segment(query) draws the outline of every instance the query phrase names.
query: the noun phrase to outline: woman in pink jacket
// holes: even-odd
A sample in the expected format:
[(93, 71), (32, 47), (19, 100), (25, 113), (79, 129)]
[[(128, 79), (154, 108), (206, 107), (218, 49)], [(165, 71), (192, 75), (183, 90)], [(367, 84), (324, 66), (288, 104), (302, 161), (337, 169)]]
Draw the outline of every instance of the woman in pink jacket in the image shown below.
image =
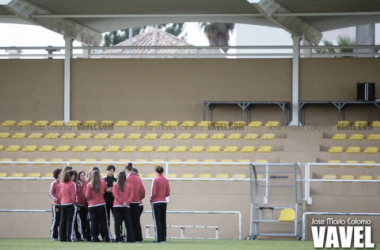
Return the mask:
[(77, 196), (76, 185), (74, 181), (75, 174), (73, 170), (64, 172), (60, 186), (61, 200), (61, 213), (60, 230), (59, 228), (60, 234), (60, 241), (69, 241), (76, 242), (76, 237), (74, 228), (75, 224), (76, 212)]

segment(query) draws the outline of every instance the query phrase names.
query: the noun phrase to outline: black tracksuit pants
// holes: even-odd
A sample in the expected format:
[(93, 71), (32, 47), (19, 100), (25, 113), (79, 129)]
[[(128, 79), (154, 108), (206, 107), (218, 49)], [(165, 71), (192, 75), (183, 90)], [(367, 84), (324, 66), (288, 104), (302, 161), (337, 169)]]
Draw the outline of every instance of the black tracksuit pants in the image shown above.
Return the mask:
[(86, 239), (86, 235), (87, 219), (87, 215), (86, 206), (77, 206), (77, 218), (75, 222), (75, 230), (77, 239), (81, 239), (82, 240)]
[(61, 207), (60, 205), (52, 204), (52, 217), (51, 234), (51, 238), (54, 239), (58, 239), (58, 228), (60, 224), (61, 214)]
[(155, 228), (155, 241), (158, 242), (165, 242), (166, 240), (166, 215), (167, 203), (154, 203), (156, 204), (152, 204), (152, 212)]
[(88, 210), (90, 219), (90, 223), (91, 241), (96, 242), (100, 241), (98, 237), (99, 233), (99, 229), (102, 236), (104, 235), (104, 239), (102, 239), (109, 243), (111, 238), (110, 231), (108, 225), (108, 218), (107, 214), (106, 207), (105, 205), (101, 205), (99, 206), (89, 207)]
[(130, 204), (131, 214), (132, 224), (135, 234), (136, 241), (141, 242), (139, 241), (143, 241), (141, 227), (140, 222), (140, 218), (139, 203), (132, 203)]
[(134, 229), (132, 225), (132, 221), (131, 217), (130, 208), (128, 207), (115, 207), (113, 208), (115, 223), (115, 241), (120, 243), (121, 239), (120, 235), (121, 235), (120, 231), (122, 227), (122, 223), (124, 222), (124, 241), (129, 242), (136, 242)]
[(76, 206), (72, 204), (70, 205), (61, 205), (61, 216), (59, 232), (60, 234), (60, 241), (75, 241), (76, 239), (74, 227), (75, 223), (76, 211)]

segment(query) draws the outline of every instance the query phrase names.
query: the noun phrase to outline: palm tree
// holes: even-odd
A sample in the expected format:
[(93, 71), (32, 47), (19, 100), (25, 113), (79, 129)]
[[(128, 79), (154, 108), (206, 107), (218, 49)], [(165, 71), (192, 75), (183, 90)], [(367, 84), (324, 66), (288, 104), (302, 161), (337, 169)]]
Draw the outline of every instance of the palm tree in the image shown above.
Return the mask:
[[(200, 26), (201, 27), (208, 38), (211, 47), (212, 46), (227, 46), (229, 45), (230, 33), (234, 30), (235, 24), (233, 23), (213, 23), (208, 22), (204, 23), (201, 23)], [(224, 53), (228, 51), (228, 49), (223, 49)]]
[[(316, 52), (319, 53), (331, 53), (329, 54), (338, 53), (336, 54), (343, 53), (353, 53), (354, 49), (352, 48), (346, 48), (338, 49), (331, 48), (327, 49), (316, 49)], [(340, 46), (349, 46), (356, 45), (356, 40), (351, 38), (347, 36), (338, 36), (337, 44)], [(332, 42), (328, 40), (323, 40), (322, 43), (326, 46), (334, 46), (333, 42)]]

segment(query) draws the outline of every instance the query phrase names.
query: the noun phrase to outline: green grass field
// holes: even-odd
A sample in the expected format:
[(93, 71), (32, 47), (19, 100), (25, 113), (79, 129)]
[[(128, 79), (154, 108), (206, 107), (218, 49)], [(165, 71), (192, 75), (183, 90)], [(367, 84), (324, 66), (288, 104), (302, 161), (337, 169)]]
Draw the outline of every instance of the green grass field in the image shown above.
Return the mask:
[[(288, 241), (266, 240), (257, 240), (253, 241), (241, 240), (170, 240), (165, 244), (161, 244), (153, 243), (153, 240), (147, 240), (142, 243), (135, 243), (131, 244), (127, 243), (101, 243), (79, 242), (74, 243), (68, 242), (53, 242), (49, 239), (0, 239), (0, 249), (9, 250), (28, 250), (32, 249), (43, 250), (71, 250), (69, 249), (78, 250), (102, 250), (128, 248), (132, 248), (142, 250), (148, 249), (163, 250), (178, 249), (182, 250), (201, 249), (229, 249), (227, 250), (236, 249), (241, 250), (245, 249), (272, 250), (305, 250), (314, 249), (312, 242)], [(379, 248), (379, 244), (377, 244), (375, 248)]]

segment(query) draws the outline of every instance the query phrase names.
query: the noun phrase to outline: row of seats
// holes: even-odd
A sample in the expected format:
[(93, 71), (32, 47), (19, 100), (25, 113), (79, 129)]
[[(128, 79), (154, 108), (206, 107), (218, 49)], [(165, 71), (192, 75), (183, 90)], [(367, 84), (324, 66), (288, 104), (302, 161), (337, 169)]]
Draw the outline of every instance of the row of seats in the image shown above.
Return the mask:
[[(363, 152), (366, 154), (375, 154), (379, 152), (379, 148), (377, 147), (366, 147)], [(348, 147), (345, 152), (348, 153), (353, 154), (357, 154), (361, 152), (361, 148), (356, 146), (352, 147)], [(330, 153), (341, 153), (344, 151), (343, 147), (332, 147), (327, 151)]]
[[(337, 176), (332, 174), (327, 174), (322, 177), (322, 179), (330, 180), (334, 180), (337, 179)], [(353, 180), (355, 179), (354, 175), (341, 175), (339, 179), (344, 180)], [(369, 175), (360, 175), (358, 178), (358, 180), (373, 180), (373, 176)], [(379, 175), (375, 178), (378, 180), (380, 180), (380, 175)]]
[[(353, 164), (358, 164), (359, 162), (355, 160), (348, 160), (344, 162), (344, 163)], [(335, 164), (342, 163), (340, 160), (330, 160), (326, 163), (333, 163)], [(370, 161), (366, 160), (368, 161), (364, 161), (361, 163), (366, 164), (376, 164), (376, 162), (374, 161)], [(357, 167), (357, 165), (346, 165), (343, 167)], [(327, 165), (327, 167), (339, 167), (339, 165)], [(372, 168), (375, 166), (371, 166), (369, 165), (367, 166), (363, 166), (361, 167), (368, 168)]]
[(28, 137), (26, 133), (22, 132), (15, 133), (12, 135), (6, 132), (2, 132), (0, 135), (0, 139), (6, 139), (10, 138), (15, 139), (43, 139), (41, 138), (50, 139), (59, 139), (57, 138), (66, 139), (90, 139), (92, 138), (100, 140), (109, 139), (107, 138), (118, 140), (124, 139), (135, 140), (141, 139), (150, 140), (155, 140), (159, 138), (165, 140), (171, 140), (175, 138), (182, 140), (187, 140), (192, 138), (196, 140), (204, 140), (209, 138), (213, 140), (221, 140), (226, 138), (230, 140), (238, 140), (243, 138), (246, 140), (255, 140), (259, 138), (263, 140), (274, 140), (276, 136), (274, 133), (265, 133), (260, 136), (256, 133), (249, 133), (243, 136), (241, 133), (233, 133), (226, 136), (224, 133), (215, 133), (211, 135), (204, 133), (200, 133), (196, 134), (192, 137), (191, 133), (182, 133), (176, 136), (174, 133), (165, 133), (160, 136), (156, 133), (148, 133), (144, 135), (140, 133), (132, 133), (128, 135), (124, 133), (115, 133), (110, 136), (108, 133), (99, 133), (95, 135), (88, 133), (82, 133), (77, 135), (74, 133), (65, 133), (61, 135), (58, 133), (49, 133), (44, 136), (42, 133), (31, 133)]
[[(352, 123), (349, 121), (338, 121), (336, 125), (337, 128), (345, 128), (353, 126), (355, 128), (361, 128), (368, 127), (369, 123), (366, 121), (356, 121), (353, 123)], [(375, 128), (380, 128), (380, 121), (373, 121), (370, 125)]]
[[(54, 146), (48, 145), (44, 145), (39, 148), (35, 145), (28, 145), (23, 147), (22, 149), (20, 145), (11, 145), (4, 149), (9, 152), (17, 152), (21, 150), (24, 152), (33, 152), (37, 151), (44, 152), (68, 152), (71, 150), (74, 152), (86, 152), (87, 150), (91, 152), (100, 152), (104, 151), (109, 152), (119, 152), (120, 150), (123, 152), (133, 152), (137, 151), (146, 153), (155, 151), (163, 153), (172, 151), (178, 153), (190, 152), (199, 153), (205, 151), (209, 153), (216, 153), (222, 151), (228, 153), (237, 153), (235, 152), (252, 153), (257, 149), (253, 146), (244, 146), (239, 149), (237, 146), (227, 146), (222, 150), (222, 146), (209, 146), (207, 149), (203, 146), (192, 146), (190, 149), (186, 146), (175, 146), (173, 149), (169, 146), (158, 146), (156, 149), (152, 146), (143, 146), (138, 149), (137, 146), (125, 146), (122, 148), (119, 146), (108, 146), (106, 149), (102, 146), (91, 146), (88, 150), (88, 146), (75, 146), (72, 148), (66, 145), (58, 146), (54, 149)], [(269, 153), (273, 151), (273, 147), (269, 146), (260, 146), (257, 150), (257, 152), (262, 153)], [(5, 146), (0, 145), (0, 151), (3, 150)]]
[[(334, 140), (346, 140), (347, 138), (347, 134), (334, 134), (332, 138)], [(362, 134), (353, 134), (348, 138), (351, 140), (362, 140), (366, 137)], [(371, 134), (367, 136), (367, 140), (374, 141), (379, 141), (380, 139), (380, 134)]]
[[(158, 127), (162, 126), (169, 127), (176, 127), (180, 126), (185, 127), (208, 127), (213, 126), (222, 127), (226, 127), (230, 126), (235, 127), (242, 127), (246, 126), (246, 122), (242, 121), (228, 122), (230, 121), (218, 121), (214, 123), (211, 121), (201, 121), (197, 125), (195, 121), (185, 121), (181, 123), (177, 121), (168, 121), (164, 123), (161, 121), (152, 121), (148, 122), (144, 121), (135, 121), (130, 124), (130, 122), (126, 120), (121, 120), (114, 123), (113, 121), (107, 120), (99, 122), (94, 120), (89, 120), (82, 122), (78, 120), (74, 120), (67, 123), (66, 126), (70, 127), (74, 127), (82, 125), (85, 126), (94, 126), (98, 125), (103, 126), (107, 126), (126, 127), (130, 125), (133, 127)], [(46, 120), (40, 120), (33, 123), (31, 120), (23, 120), (17, 123), (15, 120), (7, 120), (1, 123), (2, 126), (16, 126), (14, 125), (23, 126), (33, 126), (45, 127), (49, 125), (53, 127), (61, 127), (65, 126), (64, 121), (60, 120), (53, 121), (50, 123)], [(263, 126), (263, 121), (253, 121), (248, 124), (249, 127), (259, 127)], [(281, 124), (277, 121), (269, 121), (264, 125), (267, 127), (277, 127)]]

